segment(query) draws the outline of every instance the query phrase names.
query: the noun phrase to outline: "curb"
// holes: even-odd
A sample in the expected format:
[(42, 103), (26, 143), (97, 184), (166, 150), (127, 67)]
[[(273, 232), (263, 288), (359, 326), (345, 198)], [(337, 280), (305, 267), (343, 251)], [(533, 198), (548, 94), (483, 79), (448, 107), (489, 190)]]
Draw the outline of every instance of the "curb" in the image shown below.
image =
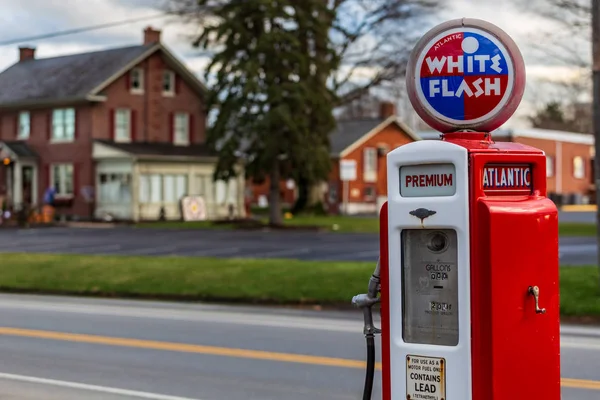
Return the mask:
[(600, 327), (587, 327), (575, 325), (561, 325), (560, 330), (560, 335), (585, 337), (598, 338), (600, 339)]

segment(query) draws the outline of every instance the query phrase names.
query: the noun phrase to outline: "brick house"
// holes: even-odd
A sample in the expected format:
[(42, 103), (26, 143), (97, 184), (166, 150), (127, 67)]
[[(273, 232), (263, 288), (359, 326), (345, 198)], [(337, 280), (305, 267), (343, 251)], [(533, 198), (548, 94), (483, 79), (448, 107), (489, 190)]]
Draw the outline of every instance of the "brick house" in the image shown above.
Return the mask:
[[(385, 156), (390, 150), (420, 138), (396, 116), (395, 106), (387, 101), (380, 104), (380, 117), (351, 120), (342, 120), (337, 122), (337, 128), (330, 134), (332, 169), (328, 181), (324, 183), (322, 188), (323, 202), (330, 213), (336, 214), (344, 211), (344, 203), (348, 214), (376, 213), (387, 197), (386, 160)], [(296, 199), (297, 191), (293, 181), (281, 181), (280, 186), (280, 194), (285, 205), (292, 205)], [(260, 203), (264, 205), (268, 196), (269, 180), (259, 185), (252, 185), (251, 203), (255, 204)], [(357, 178), (344, 184), (340, 178), (340, 162), (354, 162)]]
[(168, 219), (181, 216), (179, 200), (185, 195), (201, 195), (206, 200), (208, 216), (224, 214), (230, 202), (243, 214), (243, 180), (213, 184), (211, 177), (216, 159), (204, 145), (207, 111), (204, 105), (205, 87), (160, 41), (160, 32), (149, 27), (144, 30), (143, 44), (99, 51), (40, 59), (35, 59), (35, 48), (19, 47), (19, 61), (0, 74), (0, 150), (2, 157), (11, 159), (0, 166), (0, 193), (6, 204), (18, 209), (25, 202), (40, 206), (47, 188), (55, 187), (59, 213), (77, 219), (101, 218), (106, 215), (125, 220), (157, 219), (162, 210)]
[[(501, 128), (491, 133), (495, 141), (510, 141), (539, 148), (546, 153), (547, 163), (547, 186), (548, 196), (562, 204), (577, 204), (589, 202), (593, 191), (594, 136), (590, 134), (586, 134), (533, 128), (527, 129), (505, 129)], [(423, 139), (436, 139), (440, 138), (440, 132), (426, 131), (417, 133)]]

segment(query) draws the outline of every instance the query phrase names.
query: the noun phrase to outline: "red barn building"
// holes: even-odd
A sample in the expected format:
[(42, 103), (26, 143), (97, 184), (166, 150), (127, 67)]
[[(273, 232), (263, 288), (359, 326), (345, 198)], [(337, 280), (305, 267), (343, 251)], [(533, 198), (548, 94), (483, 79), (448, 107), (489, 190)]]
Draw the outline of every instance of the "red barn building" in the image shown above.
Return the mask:
[[(594, 135), (543, 129), (529, 128), (501, 129), (492, 132), (492, 138), (497, 141), (509, 141), (539, 148), (545, 152), (547, 165), (547, 185), (548, 195), (559, 204), (585, 204), (591, 202), (594, 191), (593, 177), (594, 169), (593, 165), (594, 155)], [(441, 133), (433, 131), (418, 132), (421, 139), (439, 139)]]

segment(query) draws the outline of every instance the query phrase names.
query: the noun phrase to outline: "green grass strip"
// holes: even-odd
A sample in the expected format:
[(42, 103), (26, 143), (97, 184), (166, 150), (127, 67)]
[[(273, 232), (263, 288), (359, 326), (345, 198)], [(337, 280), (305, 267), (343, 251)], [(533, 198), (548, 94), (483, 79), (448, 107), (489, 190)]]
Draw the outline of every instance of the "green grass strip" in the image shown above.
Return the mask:
[[(176, 257), (86, 256), (12, 253), (0, 255), (0, 289), (8, 291), (127, 297), (164, 298), (183, 300), (196, 300), (253, 303), (292, 304), (348, 305), (355, 294), (364, 293), (375, 262), (346, 262), (304, 261), (280, 259), (231, 259)], [(580, 267), (562, 267), (560, 271), (561, 299), (561, 314), (565, 316), (600, 316), (600, 281), (597, 267), (590, 266)]]

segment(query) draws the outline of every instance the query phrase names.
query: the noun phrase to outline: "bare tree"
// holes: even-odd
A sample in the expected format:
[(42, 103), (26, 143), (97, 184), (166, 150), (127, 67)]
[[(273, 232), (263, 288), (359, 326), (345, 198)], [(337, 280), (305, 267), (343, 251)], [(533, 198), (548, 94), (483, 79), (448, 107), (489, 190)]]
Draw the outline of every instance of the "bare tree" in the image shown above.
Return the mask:
[[(565, 110), (585, 110), (590, 101), (592, 88), (591, 81), (591, 1), (597, 0), (512, 0), (519, 10), (530, 13), (532, 17), (543, 21), (546, 28), (534, 33), (529, 37), (528, 44), (531, 56), (545, 66), (553, 66), (557, 72), (554, 76), (536, 81), (537, 91), (543, 92), (541, 101), (537, 105), (539, 110), (547, 106), (548, 100), (559, 102)], [(588, 131), (591, 122), (583, 119), (592, 119), (588, 113), (579, 114), (580, 121), (578, 131)], [(559, 72), (564, 68), (565, 72)]]
[[(340, 103), (344, 104), (360, 98), (375, 87), (383, 88), (387, 86), (391, 88), (396, 80), (404, 75), (409, 55), (416, 42), (422, 35), (428, 26), (435, 23), (435, 13), (440, 11), (445, 3), (438, 0), (334, 0), (329, 3), (336, 11), (337, 17), (332, 37), (342, 61), (342, 68), (332, 81), (333, 87), (340, 95)], [(361, 71), (365, 73), (363, 79), (357, 79)]]
[[(333, 90), (339, 94), (338, 105), (347, 104), (362, 98), (373, 88), (391, 88), (396, 80), (404, 75), (409, 55), (416, 42), (429, 27), (436, 23), (435, 17), (447, 2), (439, 0), (323, 0), (336, 15), (330, 36), (331, 40), (342, 63), (336, 74), (328, 79)], [(190, 39), (195, 45), (207, 25), (218, 23), (210, 11), (232, 0), (211, 0), (202, 5), (196, 0), (165, 0), (167, 12), (180, 16), (180, 20), (188, 24), (190, 28)]]
[(380, 105), (382, 100), (376, 96), (365, 92), (362, 96), (348, 102), (341, 107), (338, 111), (337, 120), (349, 120), (362, 119), (375, 118), (379, 117), (380, 111)]

